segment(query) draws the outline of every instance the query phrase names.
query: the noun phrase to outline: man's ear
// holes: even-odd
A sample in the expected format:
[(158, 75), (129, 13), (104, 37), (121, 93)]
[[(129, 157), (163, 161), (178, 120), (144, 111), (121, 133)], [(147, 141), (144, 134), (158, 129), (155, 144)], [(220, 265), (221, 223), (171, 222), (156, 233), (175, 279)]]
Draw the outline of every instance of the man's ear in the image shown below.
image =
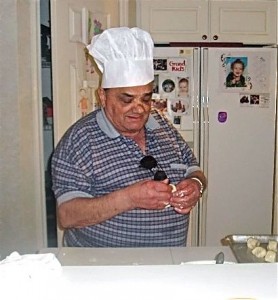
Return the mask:
[(105, 108), (106, 100), (106, 94), (104, 89), (100, 87), (100, 89), (99, 87), (97, 91), (100, 101), (102, 107)]

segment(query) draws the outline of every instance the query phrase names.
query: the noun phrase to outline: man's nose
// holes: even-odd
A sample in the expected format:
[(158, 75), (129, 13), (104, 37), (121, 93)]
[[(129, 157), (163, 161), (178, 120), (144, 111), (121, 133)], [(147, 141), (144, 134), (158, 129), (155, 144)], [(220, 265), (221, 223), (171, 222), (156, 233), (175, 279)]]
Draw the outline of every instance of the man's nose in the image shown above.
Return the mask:
[(134, 104), (133, 111), (139, 113), (141, 113), (145, 111), (145, 107), (143, 103), (139, 100), (140, 101), (135, 101)]

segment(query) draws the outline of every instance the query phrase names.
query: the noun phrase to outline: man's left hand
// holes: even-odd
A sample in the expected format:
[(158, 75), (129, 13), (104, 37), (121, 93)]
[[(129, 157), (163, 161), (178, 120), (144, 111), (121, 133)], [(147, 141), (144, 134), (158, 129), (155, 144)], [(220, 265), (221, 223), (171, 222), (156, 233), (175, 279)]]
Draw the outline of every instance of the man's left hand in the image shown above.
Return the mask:
[(187, 214), (188, 213), (194, 208), (201, 196), (200, 189), (200, 187), (197, 181), (189, 178), (183, 180), (176, 186), (177, 190), (174, 192), (170, 200), (170, 203), (173, 208), (179, 213), (183, 214)]

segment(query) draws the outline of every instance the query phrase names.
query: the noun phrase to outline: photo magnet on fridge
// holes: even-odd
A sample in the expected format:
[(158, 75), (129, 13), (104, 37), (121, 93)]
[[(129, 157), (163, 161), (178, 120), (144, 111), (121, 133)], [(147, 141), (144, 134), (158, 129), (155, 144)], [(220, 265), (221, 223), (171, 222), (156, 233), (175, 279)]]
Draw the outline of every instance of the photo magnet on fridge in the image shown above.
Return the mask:
[(226, 57), (225, 61), (226, 69), (226, 78), (225, 82), (226, 88), (243, 88), (247, 87), (246, 72), (247, 74), (247, 57)]

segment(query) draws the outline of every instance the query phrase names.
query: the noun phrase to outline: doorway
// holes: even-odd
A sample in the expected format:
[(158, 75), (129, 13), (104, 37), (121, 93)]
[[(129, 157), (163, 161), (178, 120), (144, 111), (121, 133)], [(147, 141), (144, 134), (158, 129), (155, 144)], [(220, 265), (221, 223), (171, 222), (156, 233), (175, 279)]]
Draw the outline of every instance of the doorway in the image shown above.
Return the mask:
[(52, 71), (51, 48), (51, 34), (50, 11), (50, 0), (40, 0), (40, 12), (41, 46), (41, 68), (42, 102), (43, 112), (42, 110), (43, 118), (43, 138), (44, 160), (45, 182), (46, 215), (47, 223), (47, 247), (57, 247), (57, 232), (56, 209), (56, 203), (53, 191), (52, 190), (51, 165), (51, 158), (54, 146), (53, 122), (52, 81)]

